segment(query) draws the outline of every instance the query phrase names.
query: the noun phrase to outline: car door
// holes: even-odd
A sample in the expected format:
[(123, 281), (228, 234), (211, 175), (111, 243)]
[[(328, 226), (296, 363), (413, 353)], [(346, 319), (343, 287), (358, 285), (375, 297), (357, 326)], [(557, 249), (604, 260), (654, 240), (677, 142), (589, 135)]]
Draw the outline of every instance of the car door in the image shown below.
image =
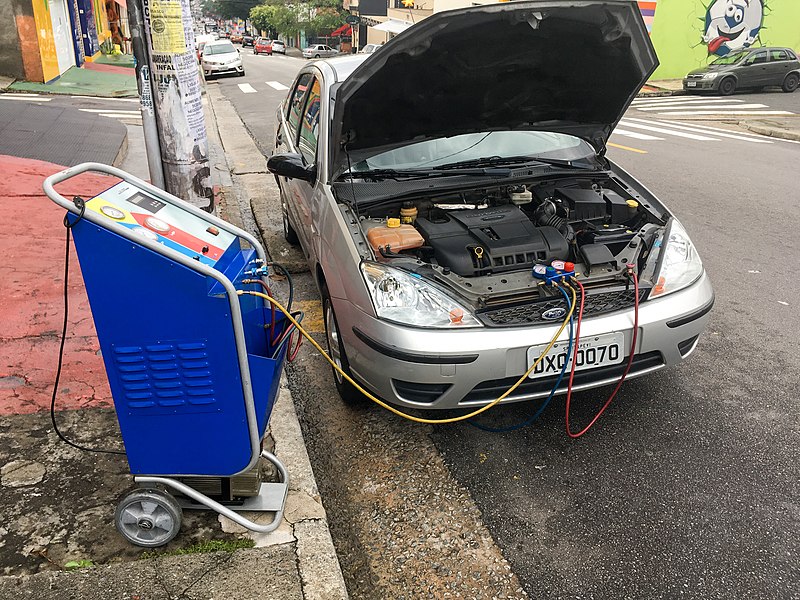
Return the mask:
[[(315, 78), (313, 72), (304, 72), (299, 75), (293, 87), (282, 117), (282, 122), (277, 135), (276, 153), (288, 152), (299, 153), (298, 140), (307, 97)], [(280, 177), (279, 181), (282, 193), (282, 200), (288, 213), (303, 247), (307, 255), (311, 245), (310, 235), (311, 223), (311, 214), (309, 202), (309, 184), (295, 179)]]
[(784, 79), (787, 73), (792, 70), (793, 65), (790, 61), (788, 53), (783, 49), (775, 49), (768, 52), (769, 57), (768, 68), (768, 81), (764, 83), (767, 85), (782, 85)]
[(739, 80), (738, 87), (754, 87), (766, 85), (769, 79), (768, 70), (767, 50), (761, 50), (753, 53), (745, 59), (739, 73)]

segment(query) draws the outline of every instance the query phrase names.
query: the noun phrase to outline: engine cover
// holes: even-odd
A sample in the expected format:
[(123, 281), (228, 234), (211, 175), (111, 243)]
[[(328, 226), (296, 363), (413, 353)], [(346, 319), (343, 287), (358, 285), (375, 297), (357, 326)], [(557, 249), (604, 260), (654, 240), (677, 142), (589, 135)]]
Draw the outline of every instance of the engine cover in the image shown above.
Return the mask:
[(431, 219), (418, 218), (415, 224), (429, 246), (433, 248), (435, 258), (440, 265), (448, 267), (455, 273), (466, 277), (527, 269), (531, 269), (534, 264), (550, 261), (556, 259), (567, 260), (569, 250), (567, 240), (553, 227), (536, 227), (518, 206), (509, 205), (484, 209), (449, 211)]

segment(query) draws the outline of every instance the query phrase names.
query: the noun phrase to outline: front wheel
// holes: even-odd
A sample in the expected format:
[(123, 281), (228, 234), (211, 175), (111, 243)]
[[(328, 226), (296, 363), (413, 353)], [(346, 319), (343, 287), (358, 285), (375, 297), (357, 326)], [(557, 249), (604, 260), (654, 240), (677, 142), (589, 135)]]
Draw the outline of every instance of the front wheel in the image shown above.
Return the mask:
[(170, 494), (157, 489), (138, 489), (127, 494), (118, 505), (115, 514), (115, 525), (119, 532), (131, 543), (138, 546), (151, 548), (165, 545), (177, 535), (181, 527), (182, 515), (182, 510), (175, 500)]
[(727, 96), (732, 95), (736, 88), (736, 84), (735, 80), (731, 77), (725, 77), (720, 83), (719, 88), (719, 94), (723, 96)]
[(320, 58), (320, 54), (316, 54), (315, 57), (316, 58)]
[[(323, 312), (327, 343), (329, 356), (339, 368), (349, 376), (352, 377), (341, 337), (332, 302), (326, 287), (323, 284)], [(337, 370), (333, 368), (334, 381), (337, 391), (344, 402), (352, 405), (364, 403), (365, 396), (347, 380)]]
[(791, 73), (786, 76), (783, 83), (782, 88), (783, 92), (790, 93), (794, 92), (800, 84), (800, 75), (795, 73)]

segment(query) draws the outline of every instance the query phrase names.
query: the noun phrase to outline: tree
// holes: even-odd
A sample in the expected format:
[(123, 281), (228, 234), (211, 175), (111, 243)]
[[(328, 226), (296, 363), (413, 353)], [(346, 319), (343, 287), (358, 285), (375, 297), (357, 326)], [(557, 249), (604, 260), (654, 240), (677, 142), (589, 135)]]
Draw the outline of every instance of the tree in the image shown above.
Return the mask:
[(236, 18), (245, 19), (249, 18), (250, 10), (259, 5), (262, 0), (204, 0), (202, 7), (204, 13), (211, 14), (223, 19), (232, 19)]
[(249, 16), (251, 22), (256, 30), (267, 32), (268, 37), (272, 37), (277, 31), (275, 14), (278, 7), (262, 4), (251, 9)]

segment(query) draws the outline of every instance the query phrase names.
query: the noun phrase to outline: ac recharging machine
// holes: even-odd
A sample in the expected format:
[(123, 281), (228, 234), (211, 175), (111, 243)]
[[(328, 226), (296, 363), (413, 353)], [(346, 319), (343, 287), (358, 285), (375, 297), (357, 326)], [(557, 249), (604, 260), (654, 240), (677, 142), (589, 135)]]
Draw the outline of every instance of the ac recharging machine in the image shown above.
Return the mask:
[[(130, 470), (139, 486), (118, 504), (114, 520), (120, 533), (134, 544), (151, 548), (165, 544), (179, 532), (183, 508), (212, 509), (253, 532), (267, 533), (279, 527), (288, 488), (288, 470), (261, 446), (279, 386), (286, 345), (275, 342), (271, 331), (286, 324), (283, 317), (257, 296), (236, 294), (238, 290), (264, 291), (246, 279), (266, 282), (266, 254), (254, 236), (117, 168), (86, 162), (48, 177), (42, 187), (49, 198), (68, 212), (65, 223), (71, 227), (98, 337)], [(88, 171), (103, 173), (123, 180), (82, 205), (55, 191), (54, 185)], [(237, 511), (274, 511), (273, 521), (259, 525)], [(263, 458), (275, 466), (280, 482), (262, 482)]]

